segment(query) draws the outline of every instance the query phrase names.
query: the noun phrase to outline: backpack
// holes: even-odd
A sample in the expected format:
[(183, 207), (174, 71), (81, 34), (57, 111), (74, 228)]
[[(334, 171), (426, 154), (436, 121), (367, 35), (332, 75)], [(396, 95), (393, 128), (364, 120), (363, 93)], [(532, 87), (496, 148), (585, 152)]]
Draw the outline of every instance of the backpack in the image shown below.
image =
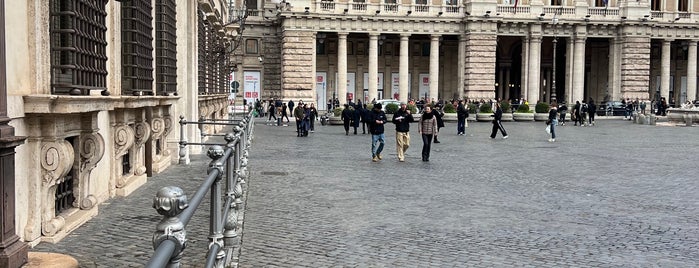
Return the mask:
[(587, 113), (588, 109), (588, 108), (587, 104), (583, 104), (581, 108), (581, 113)]

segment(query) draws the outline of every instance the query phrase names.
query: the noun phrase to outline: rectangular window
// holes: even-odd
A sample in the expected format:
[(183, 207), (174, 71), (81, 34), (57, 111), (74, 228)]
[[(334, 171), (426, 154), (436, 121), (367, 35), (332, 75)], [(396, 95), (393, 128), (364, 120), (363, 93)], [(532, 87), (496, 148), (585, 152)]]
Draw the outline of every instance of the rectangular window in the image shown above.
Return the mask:
[(661, 6), (662, 0), (651, 0), (651, 10), (654, 11), (661, 11)]
[(688, 10), (688, 0), (678, 0), (678, 11), (683, 12), (687, 12)]
[(415, 4), (420, 5), (427, 5), (427, 0), (415, 0)]
[(388, 4), (395, 4), (397, 3), (396, 0), (385, 0), (385, 2), (383, 3)]
[(424, 42), (423, 44), (422, 42), (422, 56), (430, 56), (430, 45), (432, 45), (428, 42)]
[(200, 9), (197, 13), (198, 17), (198, 34), (197, 39), (198, 45), (198, 91), (200, 95), (207, 93), (207, 74), (206, 43), (206, 37), (209, 27), (210, 27), (204, 16), (203, 12)]
[(352, 41), (348, 41), (347, 44), (347, 55), (354, 55), (354, 43)]
[(446, 0), (445, 3), (447, 5), (458, 5), (458, 0)]
[(316, 43), (316, 55), (324, 55), (326, 54), (325, 49), (325, 43), (317, 42)]
[[(562, 4), (562, 0), (551, 0), (551, 5), (554, 6), (561, 6)], [(603, 0), (594, 0), (600, 2)], [(596, 6), (600, 6), (599, 4)], [(514, 3), (514, 1), (511, 2)]]
[(107, 74), (106, 63), (107, 59), (106, 52), (106, 14), (105, 6), (108, 0), (53, 0), (49, 1), (50, 9), (50, 19), (49, 23), (50, 37), (51, 90), (53, 94), (89, 95), (91, 90), (106, 90), (106, 78)]
[(152, 67), (153, 60), (152, 53), (153, 49), (152, 44), (152, 19), (151, 15), (152, 7), (149, 0), (132, 0), (123, 2), (121, 6), (122, 28), (122, 95), (130, 95), (134, 94), (143, 95), (152, 95), (153, 68)]
[(176, 33), (176, 4), (175, 0), (163, 0), (161, 1), (156, 1), (156, 79), (156, 91), (157, 95), (169, 95), (177, 91), (177, 70)]
[(258, 40), (256, 39), (247, 39), (246, 42), (246, 54), (258, 54)]

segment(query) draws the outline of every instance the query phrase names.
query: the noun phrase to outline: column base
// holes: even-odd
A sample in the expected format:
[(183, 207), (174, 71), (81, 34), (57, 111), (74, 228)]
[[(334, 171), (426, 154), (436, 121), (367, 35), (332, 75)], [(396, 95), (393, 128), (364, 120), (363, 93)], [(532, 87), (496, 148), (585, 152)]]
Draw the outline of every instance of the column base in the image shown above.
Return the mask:
[(0, 267), (15, 268), (23, 267), (22, 266), (27, 263), (28, 259), (28, 245), (20, 240), (18, 236), (15, 236), (9, 240), (15, 240), (5, 247), (0, 247)]

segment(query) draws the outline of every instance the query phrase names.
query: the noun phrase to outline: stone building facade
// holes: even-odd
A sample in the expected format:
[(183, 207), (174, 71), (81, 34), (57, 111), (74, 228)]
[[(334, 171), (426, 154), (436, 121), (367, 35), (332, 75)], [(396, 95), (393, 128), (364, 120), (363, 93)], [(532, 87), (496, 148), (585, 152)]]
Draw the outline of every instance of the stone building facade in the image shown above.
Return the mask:
[[(339, 97), (343, 103), (349, 98), (365, 101), (384, 98), (441, 99), (463, 98), (478, 99), (525, 99), (531, 103), (554, 100), (571, 102), (591, 98), (598, 102), (611, 100), (632, 99), (650, 100), (662, 97), (673, 103), (697, 99), (697, 44), (699, 40), (699, 0), (564, 0), (315, 0), (269, 1), (247, 1), (249, 31), (244, 34), (247, 46), (237, 52), (237, 57), (244, 63), (240, 71), (255, 70), (262, 74), (262, 98), (276, 97), (314, 101), (323, 109), (328, 98)], [(253, 59), (264, 55), (264, 62)]]
[[(15, 135), (26, 138), (25, 142), (15, 148), (14, 215), (3, 215), (4, 220), (15, 219), (14, 231), (21, 241), (34, 245), (41, 242), (56, 242), (100, 212), (97, 205), (115, 197), (129, 195), (152, 176), (178, 161), (180, 132), (179, 116), (188, 120), (228, 118), (229, 100), (228, 78), (234, 66), (229, 57), (237, 42), (236, 37), (239, 17), (229, 17), (229, 2), (221, 0), (193, 1), (159, 0), (30, 0), (26, 1), (4, 1), (6, 61), (4, 65), (7, 89), (1, 96), (6, 106), (6, 114)], [(187, 125), (183, 132), (191, 143), (202, 141), (201, 130), (193, 125)], [(203, 129), (207, 134), (221, 131), (222, 127), (208, 127)], [(201, 147), (191, 147), (186, 153), (200, 153)]]

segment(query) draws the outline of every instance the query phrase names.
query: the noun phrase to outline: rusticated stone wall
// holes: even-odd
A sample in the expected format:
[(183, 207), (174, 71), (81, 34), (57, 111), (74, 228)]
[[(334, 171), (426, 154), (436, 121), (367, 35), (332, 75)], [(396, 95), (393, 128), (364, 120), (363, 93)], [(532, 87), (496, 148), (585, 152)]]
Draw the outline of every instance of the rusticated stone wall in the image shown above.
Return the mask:
[(281, 40), (278, 33), (275, 30), (274, 34), (265, 33), (262, 42), (263, 46), (264, 64), (263, 85), (263, 89), (276, 92), (280, 92), (281, 88)]
[(305, 101), (314, 101), (313, 95), (315, 86), (314, 80), (315, 68), (315, 39), (314, 32), (306, 31), (296, 31), (288, 30), (283, 32), (282, 38), (281, 65), (281, 83), (283, 98), (301, 99)]
[(464, 96), (471, 99), (490, 99), (495, 97), (494, 87), (495, 79), (496, 54), (497, 40), (497, 35), (493, 34), (473, 33), (465, 36), (466, 43), (465, 64), (465, 82), (465, 89)]
[(621, 54), (621, 82), (622, 98), (638, 99), (649, 99), (650, 65), (651, 41), (649, 37), (627, 37), (623, 39)]

